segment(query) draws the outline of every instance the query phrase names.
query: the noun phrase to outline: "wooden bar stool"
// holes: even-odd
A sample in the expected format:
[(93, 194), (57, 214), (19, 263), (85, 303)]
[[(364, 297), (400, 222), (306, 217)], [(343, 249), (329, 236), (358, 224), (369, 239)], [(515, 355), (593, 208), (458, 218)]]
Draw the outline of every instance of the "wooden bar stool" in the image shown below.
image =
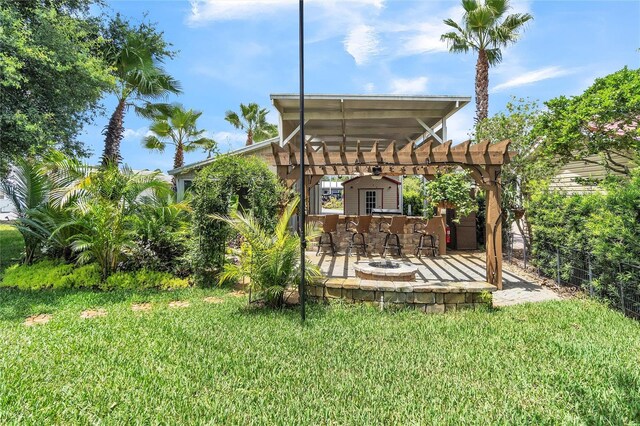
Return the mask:
[[(316, 255), (318, 255), (322, 247), (330, 246), (332, 252), (332, 256), (335, 256), (336, 248), (333, 239), (333, 233), (337, 233), (337, 226), (339, 218), (339, 214), (325, 215), (324, 218), (322, 228), (322, 233), (320, 236), (318, 243), (318, 247)], [(323, 242), (323, 238), (326, 234), (328, 237), (328, 242), (327, 239)]]
[[(438, 252), (438, 248), (436, 244), (435, 236), (426, 231), (427, 223), (423, 222), (419, 222), (414, 224), (413, 232), (420, 235), (418, 246), (416, 248), (415, 255), (419, 258), (422, 251), (424, 250), (428, 250), (432, 252), (433, 257), (436, 257)], [(426, 241), (429, 244), (425, 244)]]
[[(382, 257), (386, 257), (385, 256), (387, 249), (393, 250), (397, 250), (399, 256), (403, 255), (401, 253), (402, 246), (400, 243), (399, 235), (404, 233), (404, 227), (407, 217), (403, 215), (404, 216), (394, 216), (390, 223), (381, 222), (379, 226), (379, 231), (387, 234), (385, 238), (384, 243), (382, 254)], [(395, 239), (395, 244), (392, 243), (391, 239)]]
[[(366, 257), (367, 253), (367, 249), (368, 245), (366, 243), (365, 234), (368, 234), (372, 218), (371, 214), (366, 216), (358, 216), (358, 223), (351, 221), (347, 222), (346, 226), (346, 230), (352, 233), (347, 252), (347, 255), (350, 256), (353, 248), (355, 247), (356, 251), (361, 250)], [(361, 241), (359, 244), (357, 241), (356, 236), (360, 235)]]

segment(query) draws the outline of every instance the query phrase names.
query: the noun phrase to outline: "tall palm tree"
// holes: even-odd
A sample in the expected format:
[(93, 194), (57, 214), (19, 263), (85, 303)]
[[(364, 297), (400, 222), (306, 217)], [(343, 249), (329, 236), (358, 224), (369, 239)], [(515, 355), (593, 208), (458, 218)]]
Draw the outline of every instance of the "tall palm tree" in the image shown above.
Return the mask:
[(165, 72), (154, 57), (149, 46), (145, 46), (144, 39), (134, 34), (130, 34), (121, 48), (110, 55), (116, 81), (114, 92), (118, 101), (116, 108), (111, 117), (105, 132), (105, 145), (102, 160), (103, 165), (113, 162), (121, 162), (120, 147), (124, 131), (123, 122), (125, 111), (131, 106), (141, 108), (136, 103), (148, 104), (150, 100), (158, 99), (172, 93), (180, 93), (180, 83)]
[(146, 136), (143, 140), (143, 146), (151, 150), (156, 150), (163, 153), (167, 146), (172, 144), (175, 148), (174, 161), (174, 168), (182, 167), (184, 164), (184, 152), (189, 152), (200, 148), (215, 151), (216, 144), (213, 140), (203, 136), (205, 130), (197, 130), (197, 120), (203, 113), (192, 109), (186, 110), (181, 104), (161, 105), (156, 106), (156, 113), (151, 114), (152, 122), (150, 129), (151, 135)]
[(246, 146), (252, 145), (254, 141), (258, 142), (276, 136), (278, 131), (276, 126), (266, 121), (266, 116), (269, 111), (265, 108), (260, 108), (257, 103), (250, 103), (247, 105), (240, 103), (241, 114), (231, 111), (227, 111), (225, 115), (225, 120), (232, 124), (236, 128), (246, 131), (247, 135)]
[(462, 5), (465, 11), (461, 25), (450, 19), (443, 20), (445, 24), (455, 30), (442, 35), (441, 39), (447, 42), (450, 51), (456, 53), (467, 52), (471, 50), (478, 52), (475, 83), (476, 107), (476, 119), (478, 123), (488, 117), (488, 101), (489, 67), (500, 63), (502, 59), (502, 53), (501, 48), (517, 41), (520, 35), (519, 31), (523, 28), (524, 24), (534, 18), (529, 14), (511, 14), (505, 17), (505, 13), (510, 9), (510, 0), (462, 0)]

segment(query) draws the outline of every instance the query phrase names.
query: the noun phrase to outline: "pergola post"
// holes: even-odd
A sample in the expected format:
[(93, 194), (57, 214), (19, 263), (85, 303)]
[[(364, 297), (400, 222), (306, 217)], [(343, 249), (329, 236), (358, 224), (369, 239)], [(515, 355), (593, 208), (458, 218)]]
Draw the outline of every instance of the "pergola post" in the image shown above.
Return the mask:
[(487, 171), (490, 176), (490, 181), (486, 188), (486, 241), (485, 245), (486, 249), (486, 277), (488, 283), (495, 285), (500, 291), (502, 288), (502, 224), (501, 205), (500, 176), (500, 167), (491, 167), (487, 166)]

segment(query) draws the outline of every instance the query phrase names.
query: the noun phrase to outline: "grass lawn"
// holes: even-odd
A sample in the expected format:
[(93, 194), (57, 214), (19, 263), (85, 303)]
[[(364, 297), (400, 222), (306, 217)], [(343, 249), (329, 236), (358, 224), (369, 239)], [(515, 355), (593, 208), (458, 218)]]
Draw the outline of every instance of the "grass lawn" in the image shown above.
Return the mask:
[[(215, 424), (352, 424), (499, 423), (640, 424), (640, 325), (595, 302), (577, 300), (516, 306), (492, 311), (429, 315), (408, 311), (382, 313), (366, 306), (311, 306), (306, 326), (300, 326), (296, 309), (277, 312), (246, 308), (246, 300), (223, 290), (190, 289), (172, 292), (38, 292), (0, 291), (0, 423), (59, 424), (158, 424), (208, 423)], [(27, 315), (52, 313), (50, 323), (28, 327), (22, 324)], [(107, 316), (81, 320), (80, 313), (87, 308), (106, 308)], [(153, 308), (147, 312), (132, 312), (131, 303), (150, 302)], [(170, 300), (190, 300), (190, 307), (169, 308)], [(205, 295), (223, 298), (222, 304), (204, 303)]]
[(5, 224), (0, 224), (0, 278), (4, 270), (9, 266), (19, 261), (24, 248), (24, 243), (21, 234), (12, 226)]

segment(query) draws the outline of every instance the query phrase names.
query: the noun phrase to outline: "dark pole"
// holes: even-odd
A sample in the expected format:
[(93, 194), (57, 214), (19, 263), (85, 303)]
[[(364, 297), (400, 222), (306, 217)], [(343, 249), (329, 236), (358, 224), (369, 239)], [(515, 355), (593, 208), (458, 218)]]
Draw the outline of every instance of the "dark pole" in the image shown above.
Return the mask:
[(301, 273), (299, 288), (299, 296), (301, 311), (301, 319), (304, 323), (306, 316), (305, 305), (306, 301), (305, 276), (306, 248), (305, 225), (305, 210), (306, 206), (305, 199), (305, 142), (304, 119), (304, 0), (299, 0), (299, 57), (300, 103), (300, 191), (299, 218), (299, 228), (301, 248), (301, 265), (300, 269)]

